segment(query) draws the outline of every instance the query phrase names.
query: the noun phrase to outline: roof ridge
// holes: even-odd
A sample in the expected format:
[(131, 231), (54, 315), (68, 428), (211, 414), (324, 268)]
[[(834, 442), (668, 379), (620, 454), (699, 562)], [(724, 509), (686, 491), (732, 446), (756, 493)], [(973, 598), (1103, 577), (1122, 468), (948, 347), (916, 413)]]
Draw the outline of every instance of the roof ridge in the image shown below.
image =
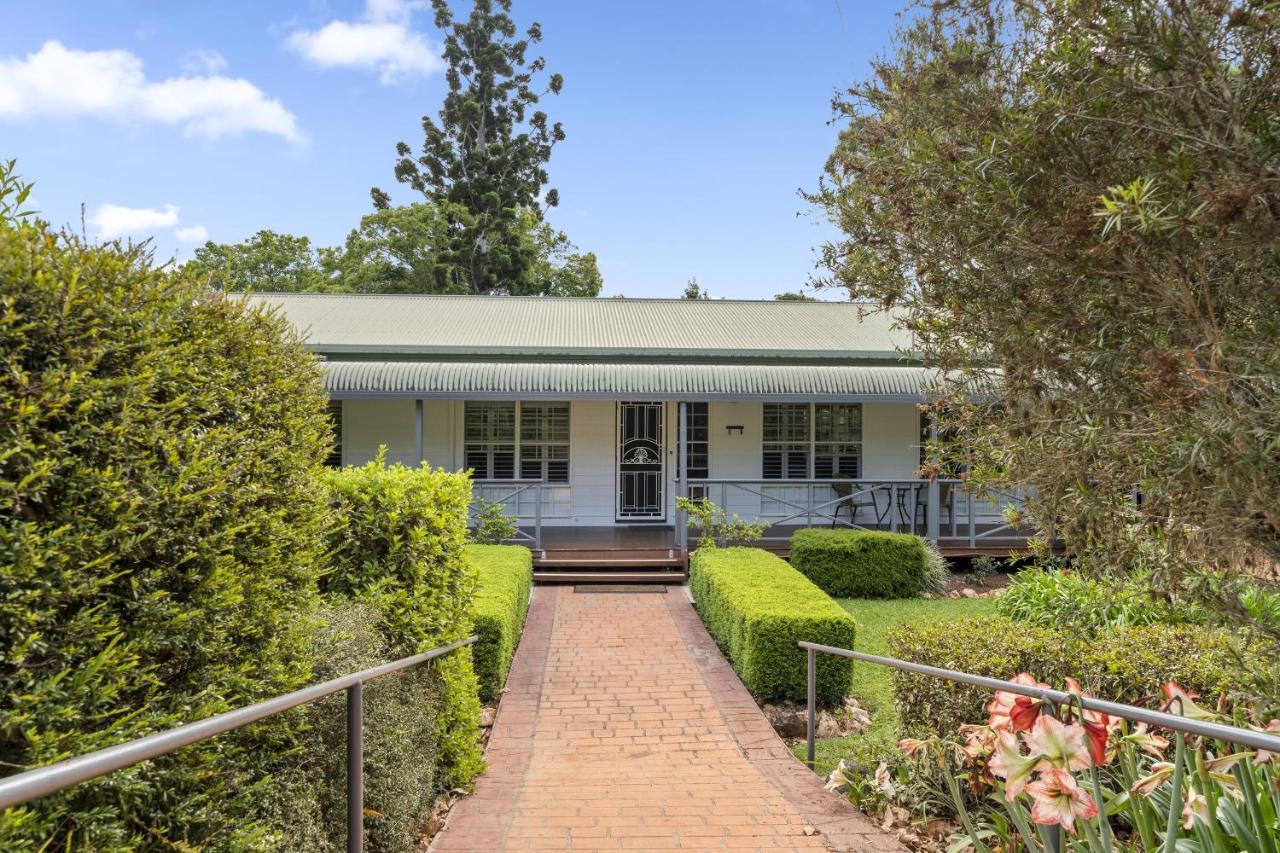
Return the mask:
[(879, 309), (878, 303), (867, 300), (794, 300), (729, 298), (697, 299), (687, 299), (679, 297), (610, 297), (606, 296), (588, 297), (480, 294), (418, 294), (396, 293), (328, 292), (255, 291), (248, 293), (231, 294), (257, 298), (276, 297), (319, 299), (371, 299), (501, 301), (512, 300), (542, 302), (563, 302), (581, 304), (667, 303), (693, 305), (738, 304), (763, 304), (779, 306), (869, 306)]

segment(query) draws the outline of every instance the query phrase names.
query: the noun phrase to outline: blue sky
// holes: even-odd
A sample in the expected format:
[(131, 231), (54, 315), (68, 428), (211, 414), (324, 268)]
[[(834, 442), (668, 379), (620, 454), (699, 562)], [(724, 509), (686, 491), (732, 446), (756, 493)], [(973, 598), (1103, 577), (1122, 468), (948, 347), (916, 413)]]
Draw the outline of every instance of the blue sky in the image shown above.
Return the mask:
[[(337, 244), (370, 208), (368, 188), (378, 184), (403, 203), (414, 197), (391, 178), (396, 141), (418, 145), (420, 116), (437, 112), (444, 86), (435, 54), (440, 40), (429, 14), (402, 0), (287, 2), (104, 0), (92, 3), (45, 0), (8, 6), (0, 39), (0, 158), (17, 157), (44, 217), (79, 228), (83, 203), (88, 235), (154, 236), (158, 255), (185, 258), (200, 238), (236, 242), (263, 228), (309, 236), (319, 244)], [(828, 125), (832, 92), (867, 74), (868, 60), (887, 45), (900, 0), (756, 0), (636, 3), (514, 0), (516, 23), (542, 22), (549, 68), (567, 78), (563, 94), (545, 103), (551, 117), (564, 123), (568, 138), (556, 151), (549, 170), (563, 201), (548, 217), (583, 249), (597, 252), (609, 295), (675, 296), (692, 275), (716, 297), (763, 298), (804, 285), (813, 267), (814, 249), (829, 231), (805, 211), (796, 189), (814, 187), (837, 130)]]

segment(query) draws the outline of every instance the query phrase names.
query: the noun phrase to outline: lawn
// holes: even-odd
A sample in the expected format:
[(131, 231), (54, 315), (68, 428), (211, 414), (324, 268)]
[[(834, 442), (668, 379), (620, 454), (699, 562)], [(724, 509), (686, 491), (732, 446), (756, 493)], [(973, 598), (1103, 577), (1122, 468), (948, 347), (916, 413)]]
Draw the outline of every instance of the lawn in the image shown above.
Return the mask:
[[(880, 655), (890, 655), (885, 638), (890, 629), (902, 623), (994, 614), (995, 599), (916, 599), (897, 600), (839, 599), (838, 603), (852, 614), (857, 622), (857, 651)], [(842, 738), (818, 740), (816, 753), (817, 769), (824, 774), (854, 748), (878, 751), (889, 747), (899, 739), (897, 714), (894, 706), (891, 673), (888, 668), (855, 661), (852, 693), (871, 716), (872, 724), (865, 733)], [(805, 746), (803, 741), (793, 749), (797, 757), (804, 758)]]

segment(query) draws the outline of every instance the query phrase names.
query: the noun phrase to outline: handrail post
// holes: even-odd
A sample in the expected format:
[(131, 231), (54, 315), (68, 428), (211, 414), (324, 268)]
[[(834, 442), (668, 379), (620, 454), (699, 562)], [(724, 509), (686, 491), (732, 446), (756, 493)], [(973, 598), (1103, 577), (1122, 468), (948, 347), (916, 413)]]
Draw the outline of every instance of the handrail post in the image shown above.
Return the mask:
[(347, 689), (347, 853), (363, 853), (364, 782), (363, 775), (363, 682), (357, 682)]
[(976, 546), (975, 498), (973, 492), (966, 490), (966, 498), (968, 513), (969, 541), (969, 546), (972, 548)]
[(542, 544), (542, 533), (543, 501), (544, 497), (543, 482), (539, 481), (535, 489), (535, 550), (541, 550)]
[(807, 651), (807, 745), (806, 750), (807, 762), (811, 769), (815, 766), (816, 758), (816, 655), (816, 651), (810, 647)]

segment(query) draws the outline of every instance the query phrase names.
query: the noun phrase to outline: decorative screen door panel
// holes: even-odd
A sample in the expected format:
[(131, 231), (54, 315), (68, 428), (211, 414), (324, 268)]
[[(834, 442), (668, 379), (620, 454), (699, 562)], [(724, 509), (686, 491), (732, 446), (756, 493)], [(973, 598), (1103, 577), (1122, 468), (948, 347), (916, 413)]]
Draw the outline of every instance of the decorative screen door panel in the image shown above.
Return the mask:
[(621, 403), (618, 407), (618, 494), (617, 515), (618, 519), (636, 519), (661, 520), (665, 518), (665, 505), (663, 497), (663, 403)]

